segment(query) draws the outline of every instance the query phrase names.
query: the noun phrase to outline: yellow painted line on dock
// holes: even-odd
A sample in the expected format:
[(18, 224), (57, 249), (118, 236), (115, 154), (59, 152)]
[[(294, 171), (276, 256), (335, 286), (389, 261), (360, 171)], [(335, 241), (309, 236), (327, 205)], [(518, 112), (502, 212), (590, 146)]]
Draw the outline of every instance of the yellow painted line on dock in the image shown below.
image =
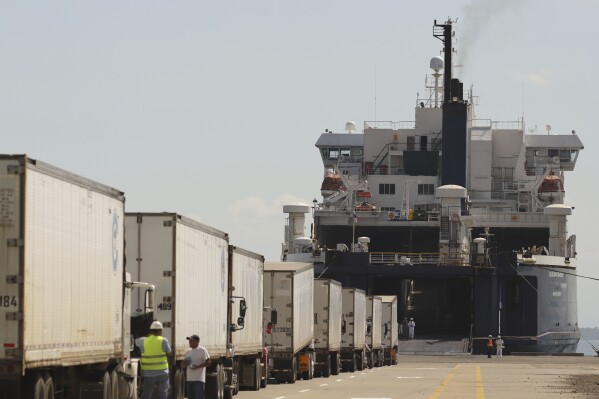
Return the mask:
[(453, 377), (457, 370), (459, 366), (459, 364), (457, 364), (449, 373), (447, 377), (445, 379), (435, 391), (430, 398), (431, 399), (438, 399), (445, 388), (449, 383)]
[(484, 389), (480, 367), (481, 366), (477, 366), (476, 369), (476, 398), (479, 399), (484, 399)]

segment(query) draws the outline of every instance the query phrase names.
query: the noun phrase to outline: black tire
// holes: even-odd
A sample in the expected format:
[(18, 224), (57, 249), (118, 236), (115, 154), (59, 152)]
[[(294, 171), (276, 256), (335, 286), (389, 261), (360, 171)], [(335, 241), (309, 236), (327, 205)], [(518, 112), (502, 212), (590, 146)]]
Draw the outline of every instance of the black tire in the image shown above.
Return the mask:
[(249, 388), (253, 391), (257, 391), (260, 389), (261, 381), (261, 370), (260, 359), (256, 358), (254, 361), (254, 364), (252, 368), (253, 372), (253, 382), (251, 387)]
[(327, 352), (326, 356), (324, 368), (322, 374), (322, 376), (326, 378), (330, 376), (331, 374), (331, 354)]
[(364, 352), (359, 352), (361, 353), (355, 354), (355, 356), (357, 365), (356, 369), (359, 371), (365, 370), (364, 369)]
[(297, 360), (295, 356), (294, 356), (291, 361), (291, 365), (290, 370), (288, 382), (292, 384), (293, 384), (296, 382), (297, 378)]
[(354, 352), (352, 355), (352, 358), (348, 369), (350, 373), (351, 372), (355, 372), (357, 368), (357, 360), (356, 358), (357, 356)]
[[(260, 387), (262, 388), (266, 388), (268, 385), (269, 376), (268, 365), (263, 363), (260, 363), (261, 367), (261, 380)], [(266, 372), (264, 374), (262, 367), (266, 368)], [(262, 374), (266, 375), (265, 376), (265, 378), (262, 378)]]
[(315, 353), (313, 352), (312, 351), (309, 355), (309, 359), (308, 380), (310, 380), (314, 378), (315, 360)]
[(333, 352), (331, 362), (332, 360), (332, 371), (331, 369), (332, 375), (337, 375), (339, 374), (341, 369), (340, 358), (339, 353), (334, 353)]

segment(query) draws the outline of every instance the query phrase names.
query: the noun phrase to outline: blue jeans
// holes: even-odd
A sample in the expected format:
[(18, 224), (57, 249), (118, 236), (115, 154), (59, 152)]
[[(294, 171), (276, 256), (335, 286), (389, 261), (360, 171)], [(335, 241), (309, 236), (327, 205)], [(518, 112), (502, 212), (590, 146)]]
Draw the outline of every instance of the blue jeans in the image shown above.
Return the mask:
[(169, 375), (167, 374), (151, 377), (143, 377), (143, 390), (142, 399), (151, 399), (154, 385), (157, 385), (156, 392), (154, 399), (167, 399), (167, 394), (169, 386)]
[(205, 399), (205, 383), (201, 381), (188, 381), (186, 382), (187, 394), (187, 398), (190, 399)]

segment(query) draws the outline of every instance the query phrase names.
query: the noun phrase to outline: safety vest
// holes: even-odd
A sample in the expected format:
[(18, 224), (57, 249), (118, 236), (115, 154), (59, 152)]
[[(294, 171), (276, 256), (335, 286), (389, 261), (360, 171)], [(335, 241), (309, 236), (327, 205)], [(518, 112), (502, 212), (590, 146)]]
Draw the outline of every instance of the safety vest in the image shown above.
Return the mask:
[(142, 369), (147, 371), (150, 370), (164, 370), (168, 369), (168, 365), (166, 353), (163, 351), (162, 347), (163, 337), (152, 335), (144, 339), (144, 350), (141, 355), (141, 361)]
[(493, 346), (493, 342), (491, 338), (489, 338), (487, 342), (487, 347), (492, 348)]

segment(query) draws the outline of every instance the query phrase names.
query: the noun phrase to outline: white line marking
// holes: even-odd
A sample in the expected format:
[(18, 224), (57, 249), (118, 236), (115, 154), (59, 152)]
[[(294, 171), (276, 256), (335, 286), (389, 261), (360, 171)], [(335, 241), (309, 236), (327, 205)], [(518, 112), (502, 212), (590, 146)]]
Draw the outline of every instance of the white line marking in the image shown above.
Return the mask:
[(349, 377), (350, 379), (355, 378), (355, 376), (351, 376)]
[(286, 397), (284, 396), (280, 396), (282, 397), (273, 398), (276, 399), (283, 399)]
[(436, 368), (414, 368), (417, 370), (436, 370)]
[(298, 391), (301, 393), (309, 391), (311, 389), (305, 389), (303, 390)]
[(336, 382), (339, 382), (343, 380), (344, 379), (337, 379)]
[(324, 386), (328, 386), (328, 384), (324, 383), (326, 384), (322, 384), (319, 386), (323, 387)]
[(400, 379), (420, 379), (424, 377), (416, 376), (411, 376), (407, 377), (403, 376), (399, 376), (395, 378)]
[(365, 375), (367, 373), (362, 373), (359, 375)]

